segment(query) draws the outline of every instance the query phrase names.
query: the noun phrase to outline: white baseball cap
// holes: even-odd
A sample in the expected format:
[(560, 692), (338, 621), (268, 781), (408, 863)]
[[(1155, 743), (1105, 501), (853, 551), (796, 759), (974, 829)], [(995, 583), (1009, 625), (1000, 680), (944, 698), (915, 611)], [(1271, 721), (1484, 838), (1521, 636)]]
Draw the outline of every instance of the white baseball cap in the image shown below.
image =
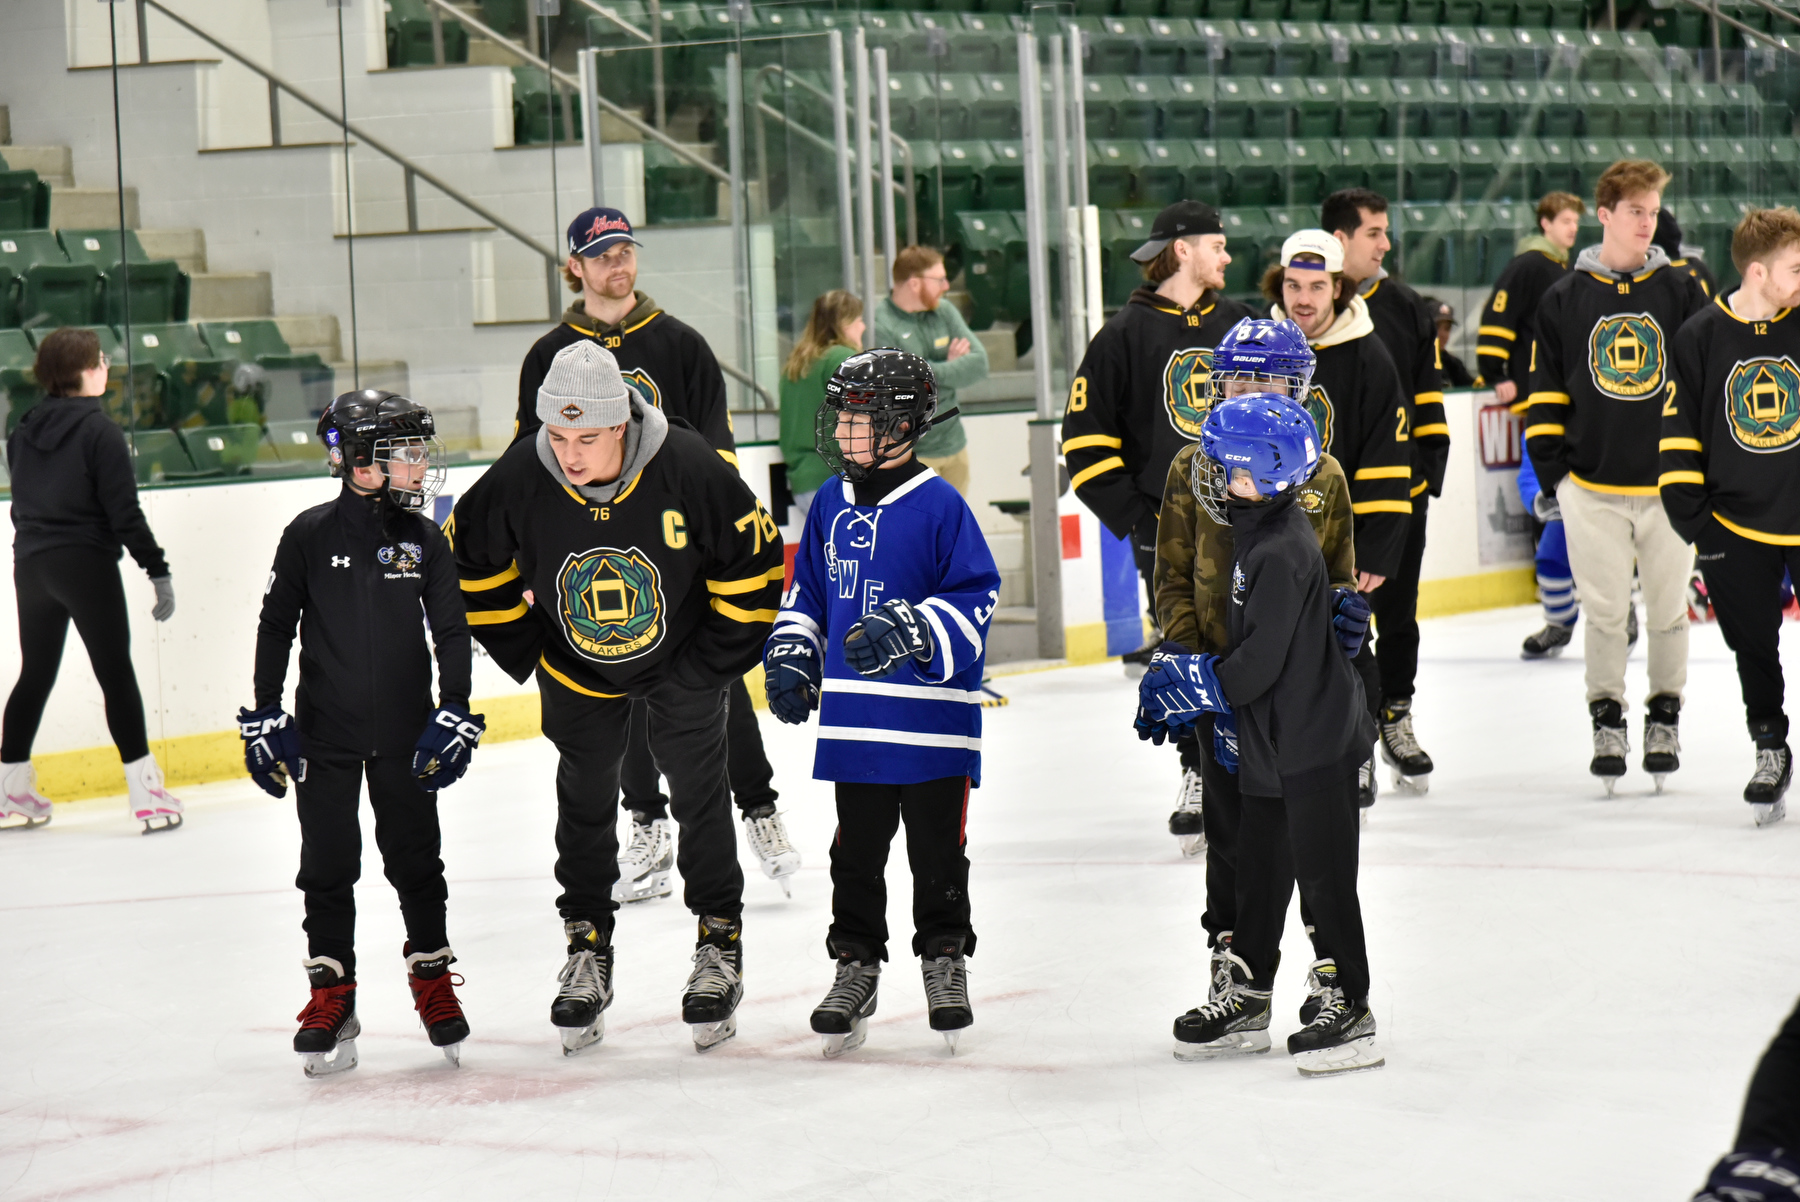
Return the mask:
[[(1295, 256), (1305, 254), (1323, 257), (1325, 271), (1333, 273), (1341, 273), (1344, 266), (1343, 246), (1334, 235), (1324, 230), (1315, 228), (1298, 231), (1286, 239), (1281, 248), (1280, 261), (1283, 267), (1291, 265)], [(1302, 263), (1299, 267), (1306, 268), (1313, 265)]]

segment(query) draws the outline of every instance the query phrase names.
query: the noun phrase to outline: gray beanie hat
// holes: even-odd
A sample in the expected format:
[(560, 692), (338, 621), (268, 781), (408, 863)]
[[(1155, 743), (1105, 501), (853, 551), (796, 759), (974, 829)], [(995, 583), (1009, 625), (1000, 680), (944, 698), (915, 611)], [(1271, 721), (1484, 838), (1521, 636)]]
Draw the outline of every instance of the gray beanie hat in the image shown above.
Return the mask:
[(623, 379), (614, 356), (591, 340), (581, 339), (557, 353), (538, 392), (536, 413), (541, 422), (566, 427), (587, 429), (617, 427), (630, 419), (630, 391)]

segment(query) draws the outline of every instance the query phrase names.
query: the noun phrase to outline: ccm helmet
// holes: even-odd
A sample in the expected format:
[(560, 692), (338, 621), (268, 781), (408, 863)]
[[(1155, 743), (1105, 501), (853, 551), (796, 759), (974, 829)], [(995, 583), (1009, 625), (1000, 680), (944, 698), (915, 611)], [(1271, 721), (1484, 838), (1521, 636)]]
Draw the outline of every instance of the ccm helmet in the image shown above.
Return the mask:
[(1306, 482), (1317, 470), (1321, 457), (1317, 428), (1311, 415), (1297, 402), (1276, 394), (1251, 394), (1216, 402), (1207, 416), (1190, 471), (1190, 481), (1197, 498), (1216, 521), (1226, 522), (1223, 503), (1231, 472), (1247, 470), (1258, 492), (1269, 500)]
[(443, 449), (435, 436), (435, 425), (431, 412), (407, 397), (375, 388), (340, 394), (323, 412), (316, 431), (326, 446), (333, 476), (349, 479), (352, 468), (378, 466), (384, 474), (388, 496), (403, 510), (420, 511), (440, 490), (444, 481)]
[[(933, 422), (937, 401), (937, 385), (929, 364), (919, 356), (894, 348), (879, 348), (852, 355), (843, 362), (825, 384), (825, 398), (815, 419), (815, 448), (829, 469), (856, 483), (867, 479), (875, 470), (906, 453), (912, 444)], [(867, 419), (867, 434), (861, 421), (854, 426), (850, 446), (841, 446), (836, 436), (840, 415)], [(868, 463), (852, 458), (852, 452), (870, 454)]]

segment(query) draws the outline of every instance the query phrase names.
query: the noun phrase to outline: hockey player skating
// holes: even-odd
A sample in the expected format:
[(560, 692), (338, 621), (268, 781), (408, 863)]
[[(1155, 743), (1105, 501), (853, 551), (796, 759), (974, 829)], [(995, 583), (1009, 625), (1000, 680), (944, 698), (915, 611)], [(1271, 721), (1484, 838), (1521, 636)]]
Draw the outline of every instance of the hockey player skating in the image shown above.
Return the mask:
[(545, 423), (533, 438), (516, 442), (458, 502), (451, 531), (471, 626), (496, 663), (521, 683), (535, 673), (543, 704), (543, 731), (558, 750), (557, 880), (568, 953), (550, 1018), (571, 1053), (602, 1039), (604, 1011), (612, 1002), (619, 782), (633, 699), (646, 704), (650, 747), (669, 779), (671, 810), (682, 831), (676, 856), (699, 934), (681, 1010), (703, 1052), (736, 1034), (735, 1011), (742, 995), (742, 889), (726, 774), (727, 687), (755, 665), (774, 618), (784, 572), (780, 531), (735, 471), (686, 423), (666, 417), (627, 385), (611, 353), (583, 339), (559, 350), (538, 392), (538, 413)]
[[(471, 643), (451, 549), (441, 530), (421, 513), (443, 483), (431, 413), (411, 400), (383, 390), (341, 394), (326, 410), (317, 429), (342, 488), (336, 500), (301, 513), (282, 534), (264, 595), (255, 654), (254, 705), (237, 714), (248, 770), (258, 786), (279, 799), (293, 783), (303, 842), (298, 886), (304, 891), (311, 995), (293, 1044), (309, 1077), (355, 1068), (357, 1034), (354, 887), (362, 871), (358, 798), (366, 779), (386, 876), (398, 893), (407, 934), (403, 953), (414, 1003), (431, 1042), (455, 1065), (469, 1029), (454, 990), (436, 793), (461, 777), (484, 729), (483, 717), (469, 713)], [(295, 716), (283, 709), (286, 672), (297, 625), (301, 643)], [(428, 622), (437, 664), (439, 705), (431, 706), (432, 658), (421, 618)]]
[(1781, 820), (1792, 772), (1779, 645), (1784, 571), (1800, 574), (1800, 460), (1789, 457), (1800, 443), (1800, 322), (1793, 312), (1800, 303), (1800, 213), (1788, 207), (1752, 211), (1739, 222), (1731, 251), (1743, 283), (1684, 324), (1674, 338), (1674, 389), (1662, 411), (1659, 460), (1661, 501), (1677, 536), (1696, 545), (1708, 595), (1728, 646), (1734, 651), (1757, 766), (1743, 794), (1760, 826)]
[(1287, 1042), (1301, 1074), (1316, 1076), (1381, 1066), (1369, 1004), (1368, 965), (1356, 888), (1358, 829), (1355, 798), (1357, 770), (1375, 733), (1358, 674), (1347, 659), (1336, 621), (1340, 595), (1332, 590), (1316, 534), (1298, 505), (1300, 490), (1321, 462), (1317, 429), (1310, 415), (1285, 396), (1253, 394), (1216, 403), (1207, 418), (1192, 472), (1202, 494), (1220, 488), (1207, 477), (1221, 477), (1235, 542), (1225, 656), (1197, 655), (1169, 645), (1159, 651), (1140, 685), (1139, 732), (1179, 734), (1212, 713), (1214, 754), (1227, 771), (1236, 768), (1242, 795), (1238, 845), (1236, 926), (1209, 1001), (1175, 1020), (1178, 1059), (1199, 1059), (1268, 1049), (1269, 1001), (1279, 958), (1279, 938), (1296, 880), (1313, 930), (1316, 954), (1300, 1029)]
[(976, 948), (968, 892), (966, 821), (969, 791), (980, 784), (981, 686), (987, 629), (998, 600), (999, 574), (975, 518), (958, 492), (913, 456), (913, 445), (936, 415), (935, 385), (928, 363), (908, 352), (884, 348), (850, 356), (829, 379), (818, 420), (818, 451), (836, 474), (816, 494), (795, 560), (794, 577), (764, 655), (770, 707), (781, 721), (798, 724), (820, 708), (814, 777), (836, 782), (837, 832), (832, 844), (833, 918), (825, 943), (836, 964), (836, 981), (810, 1020), (832, 1058), (863, 1044), (888, 948), (885, 866), (892, 838), (903, 821), (913, 882), (914, 953), (921, 956), (929, 1021), (955, 1051), (959, 1032), (972, 1023), (964, 961)]

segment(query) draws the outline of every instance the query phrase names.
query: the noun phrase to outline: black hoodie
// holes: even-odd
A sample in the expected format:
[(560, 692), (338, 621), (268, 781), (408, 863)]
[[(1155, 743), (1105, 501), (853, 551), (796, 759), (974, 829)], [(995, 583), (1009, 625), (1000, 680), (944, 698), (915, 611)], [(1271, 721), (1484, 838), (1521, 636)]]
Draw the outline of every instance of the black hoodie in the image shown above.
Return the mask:
[(59, 547), (92, 547), (120, 558), (123, 546), (152, 579), (169, 576), (169, 567), (139, 505), (132, 458), (122, 431), (104, 412), (97, 397), (51, 397), (27, 411), (6, 443), (12, 491), (11, 517), (15, 528), (15, 561)]

